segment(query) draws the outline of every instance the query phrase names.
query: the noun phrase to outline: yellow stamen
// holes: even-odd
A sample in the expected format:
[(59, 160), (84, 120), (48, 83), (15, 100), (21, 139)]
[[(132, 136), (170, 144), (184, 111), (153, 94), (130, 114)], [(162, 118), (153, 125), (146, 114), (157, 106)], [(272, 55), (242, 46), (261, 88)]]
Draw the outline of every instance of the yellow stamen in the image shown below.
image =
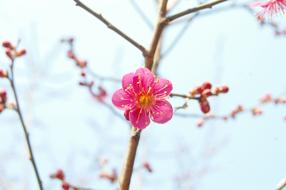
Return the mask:
[(138, 102), (140, 106), (140, 107), (144, 108), (148, 108), (152, 103), (153, 99), (150, 95), (146, 94), (143, 94), (139, 97)]

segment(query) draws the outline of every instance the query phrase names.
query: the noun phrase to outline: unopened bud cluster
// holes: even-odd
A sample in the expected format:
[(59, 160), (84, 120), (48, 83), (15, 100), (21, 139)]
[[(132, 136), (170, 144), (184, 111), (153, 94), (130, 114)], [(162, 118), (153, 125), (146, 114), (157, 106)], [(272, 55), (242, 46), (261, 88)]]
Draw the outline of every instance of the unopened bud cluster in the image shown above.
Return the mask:
[(4, 89), (0, 89), (0, 113), (3, 112), (3, 111), (6, 107), (7, 97), (7, 93)]
[(210, 110), (210, 106), (209, 102), (207, 98), (211, 96), (216, 96), (223, 93), (227, 93), (229, 90), (228, 86), (221, 86), (213, 88), (212, 89), (212, 84), (209, 82), (205, 82), (201, 85), (196, 87), (189, 92), (189, 93), (191, 96), (192, 97), (198, 97), (200, 108), (203, 113), (208, 113)]
[[(247, 112), (252, 114), (252, 116), (259, 116), (263, 114), (263, 110), (261, 108), (262, 106), (267, 104), (280, 105), (286, 105), (286, 97), (282, 96), (274, 97), (270, 94), (266, 94), (259, 99), (259, 104), (255, 106), (247, 108), (243, 107), (242, 105), (238, 105), (228, 114), (221, 116), (215, 115), (211, 115), (209, 114), (199, 118), (198, 119), (196, 123), (198, 127), (202, 127), (205, 123), (207, 120), (214, 119), (218, 119), (226, 121), (229, 119), (235, 119), (239, 114)], [(286, 117), (285, 115), (283, 119), (286, 121)]]
[(53, 179), (57, 179), (61, 181), (61, 186), (63, 190), (69, 190), (71, 189), (71, 185), (67, 182), (65, 180), (65, 174), (63, 170), (59, 169), (54, 173), (49, 176)]
[[(22, 56), (26, 54), (26, 50), (24, 49), (17, 50), (16, 46), (12, 45), (12, 43), (8, 41), (4, 41), (1, 46), (5, 49), (6, 55), (11, 61), (11, 64), (13, 64), (15, 59)], [(0, 113), (4, 111), (4, 109), (8, 108), (9, 109), (14, 109), (18, 106), (15, 105), (15, 103), (7, 103), (7, 94), (6, 90), (2, 89), (0, 89)], [(0, 68), (0, 80), (4, 79), (13, 80), (9, 78), (9, 74), (7, 70), (2, 68)]]
[(12, 45), (12, 43), (8, 41), (4, 41), (2, 44), (2, 45), (5, 49), (6, 54), (9, 59), (13, 61), (14, 60), (17, 58), (22, 56), (26, 54), (26, 49), (21, 49), (19, 50), (15, 47), (17, 46)]
[(103, 102), (104, 100), (107, 96), (107, 92), (103, 86), (99, 85), (98, 84), (96, 92), (94, 91), (95, 83), (94, 81), (89, 79), (87, 75), (87, 65), (88, 65), (87, 61), (79, 58), (76, 54), (73, 49), (74, 44), (74, 40), (73, 38), (70, 38), (66, 39), (61, 40), (63, 41), (61, 42), (66, 43), (69, 45), (69, 49), (67, 52), (67, 57), (72, 60), (75, 64), (80, 70), (81, 81), (79, 83), (80, 86), (87, 87), (90, 93), (94, 98), (100, 102)]

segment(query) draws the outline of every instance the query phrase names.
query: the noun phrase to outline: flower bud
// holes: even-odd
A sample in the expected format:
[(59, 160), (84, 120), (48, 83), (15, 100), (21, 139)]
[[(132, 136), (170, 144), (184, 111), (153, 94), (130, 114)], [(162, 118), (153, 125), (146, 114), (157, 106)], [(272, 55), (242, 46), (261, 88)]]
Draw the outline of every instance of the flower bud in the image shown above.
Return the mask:
[(202, 85), (202, 89), (211, 89), (212, 88), (212, 84), (209, 82), (204, 82)]
[(210, 107), (209, 102), (205, 99), (204, 99), (199, 102), (201, 111), (204, 113), (208, 113), (210, 111)]
[(7, 100), (7, 93), (4, 89), (0, 89), (0, 103), (1, 103), (5, 104)]
[(150, 173), (154, 172), (153, 171), (153, 170), (149, 162), (144, 162), (143, 165), (144, 170), (145, 169)]
[(51, 175), (52, 178), (61, 179), (59, 180), (64, 180), (65, 179), (65, 175), (63, 171), (64, 170), (58, 169), (55, 174)]
[(20, 57), (26, 54), (26, 49), (22, 49), (16, 52), (16, 57)]
[(267, 94), (265, 95), (260, 98), (260, 102), (263, 103), (268, 103), (272, 101), (273, 99), (271, 94)]
[(229, 87), (227, 86), (221, 86), (220, 89), (221, 93), (228, 93), (229, 89)]
[(257, 116), (262, 114), (262, 110), (259, 108), (255, 107), (251, 109), (252, 114), (253, 116)]
[(12, 46), (11, 42), (7, 41), (4, 41), (2, 44), (3, 47), (9, 49), (14, 49), (13, 44)]
[(65, 190), (69, 190), (70, 188), (70, 184), (66, 182), (62, 182), (62, 189)]
[(8, 72), (6, 70), (0, 69), (0, 78), (7, 78), (8, 76)]
[(210, 89), (206, 89), (202, 92), (202, 96), (207, 97), (211, 96), (212, 94), (211, 90)]

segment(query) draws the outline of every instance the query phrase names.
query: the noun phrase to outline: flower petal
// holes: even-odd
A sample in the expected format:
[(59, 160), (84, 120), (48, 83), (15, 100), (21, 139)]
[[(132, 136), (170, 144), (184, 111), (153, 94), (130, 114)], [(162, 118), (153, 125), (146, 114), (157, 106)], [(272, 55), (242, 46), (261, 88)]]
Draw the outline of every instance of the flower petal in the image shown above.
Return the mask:
[(130, 110), (129, 114), (129, 118), (133, 126), (137, 128), (142, 129), (146, 128), (150, 123), (150, 119), (147, 112), (143, 109), (137, 108), (136, 109)]
[(113, 95), (112, 98), (112, 103), (117, 107), (124, 110), (131, 109), (133, 107), (134, 103), (134, 101), (133, 97), (132, 97), (122, 89), (117, 90)]
[(144, 90), (142, 84), (141, 76), (135, 75), (133, 78), (133, 82), (132, 86), (135, 94), (139, 94)]
[(171, 119), (173, 115), (173, 110), (172, 106), (168, 101), (164, 100), (158, 100), (160, 101), (156, 101), (155, 105), (151, 108), (150, 112), (151, 118), (154, 122), (161, 123), (161, 124), (165, 123)]
[(155, 78), (154, 74), (148, 69), (146, 68), (140, 68), (136, 70), (135, 75), (139, 76), (139, 79), (141, 82), (142, 87), (146, 90), (148, 90), (148, 88), (152, 86), (153, 83)]
[(132, 94), (134, 93), (133, 86), (133, 77), (136, 75), (133, 73), (129, 73), (125, 75), (124, 75), (122, 79), (122, 87), (127, 93)]
[(172, 89), (173, 89), (172, 84), (169, 80), (160, 78), (159, 78), (155, 80), (153, 88), (153, 94), (158, 98), (166, 97), (167, 96), (171, 93)]

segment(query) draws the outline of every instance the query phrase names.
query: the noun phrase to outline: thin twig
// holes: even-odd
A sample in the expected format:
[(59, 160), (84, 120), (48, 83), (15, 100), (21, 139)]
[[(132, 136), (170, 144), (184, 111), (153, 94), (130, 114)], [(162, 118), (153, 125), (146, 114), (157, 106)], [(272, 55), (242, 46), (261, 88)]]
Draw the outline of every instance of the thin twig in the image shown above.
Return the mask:
[(77, 6), (78, 6), (85, 10), (91, 14), (99, 20), (104, 24), (110, 29), (119, 35), (130, 43), (142, 52), (143, 56), (146, 56), (147, 54), (147, 52), (145, 48), (140, 44), (123, 32), (112, 24), (105, 18), (100, 14), (94, 11), (79, 0), (74, 0)]
[(40, 176), (39, 172), (35, 159), (31, 144), (28, 130), (25, 124), (23, 116), (21, 110), (19, 102), (16, 88), (15, 84), (14, 73), (14, 59), (12, 62), (11, 60), (10, 71), (11, 76), (9, 76), (9, 80), (14, 96), (16, 104), (16, 106), (15, 110), (19, 117), (23, 131), (24, 131), (25, 140), (28, 146), (29, 158), (30, 162), (31, 161), (34, 171), (36, 175), (37, 182), (40, 190), (43, 190), (43, 185)]
[(196, 12), (200, 11), (200, 10), (212, 8), (213, 6), (221, 3), (226, 1), (228, 0), (217, 0), (210, 2), (201, 4), (196, 7), (191, 8), (186, 10), (170, 16), (166, 17), (165, 22), (168, 23), (168, 24), (177, 19), (190, 14)]
[(233, 9), (240, 8), (244, 9), (245, 10), (251, 14), (254, 14), (253, 10), (246, 4), (238, 4), (234, 3), (230, 5), (229, 6), (216, 9), (211, 11), (203, 12), (197, 12), (191, 17), (186, 19), (182, 19), (182, 21), (176, 22), (176, 24), (183, 23), (184, 25), (181, 29), (177, 34), (173, 40), (163, 53), (161, 59), (164, 59), (176, 46), (187, 30), (190, 26), (190, 24), (196, 19), (194, 18), (198, 18), (202, 16), (206, 16), (211, 14), (220, 12)]
[(190, 95), (175, 93), (171, 93), (170, 96), (171, 97), (178, 97), (186, 99), (190, 99), (199, 100), (201, 99), (199, 97), (195, 97)]

